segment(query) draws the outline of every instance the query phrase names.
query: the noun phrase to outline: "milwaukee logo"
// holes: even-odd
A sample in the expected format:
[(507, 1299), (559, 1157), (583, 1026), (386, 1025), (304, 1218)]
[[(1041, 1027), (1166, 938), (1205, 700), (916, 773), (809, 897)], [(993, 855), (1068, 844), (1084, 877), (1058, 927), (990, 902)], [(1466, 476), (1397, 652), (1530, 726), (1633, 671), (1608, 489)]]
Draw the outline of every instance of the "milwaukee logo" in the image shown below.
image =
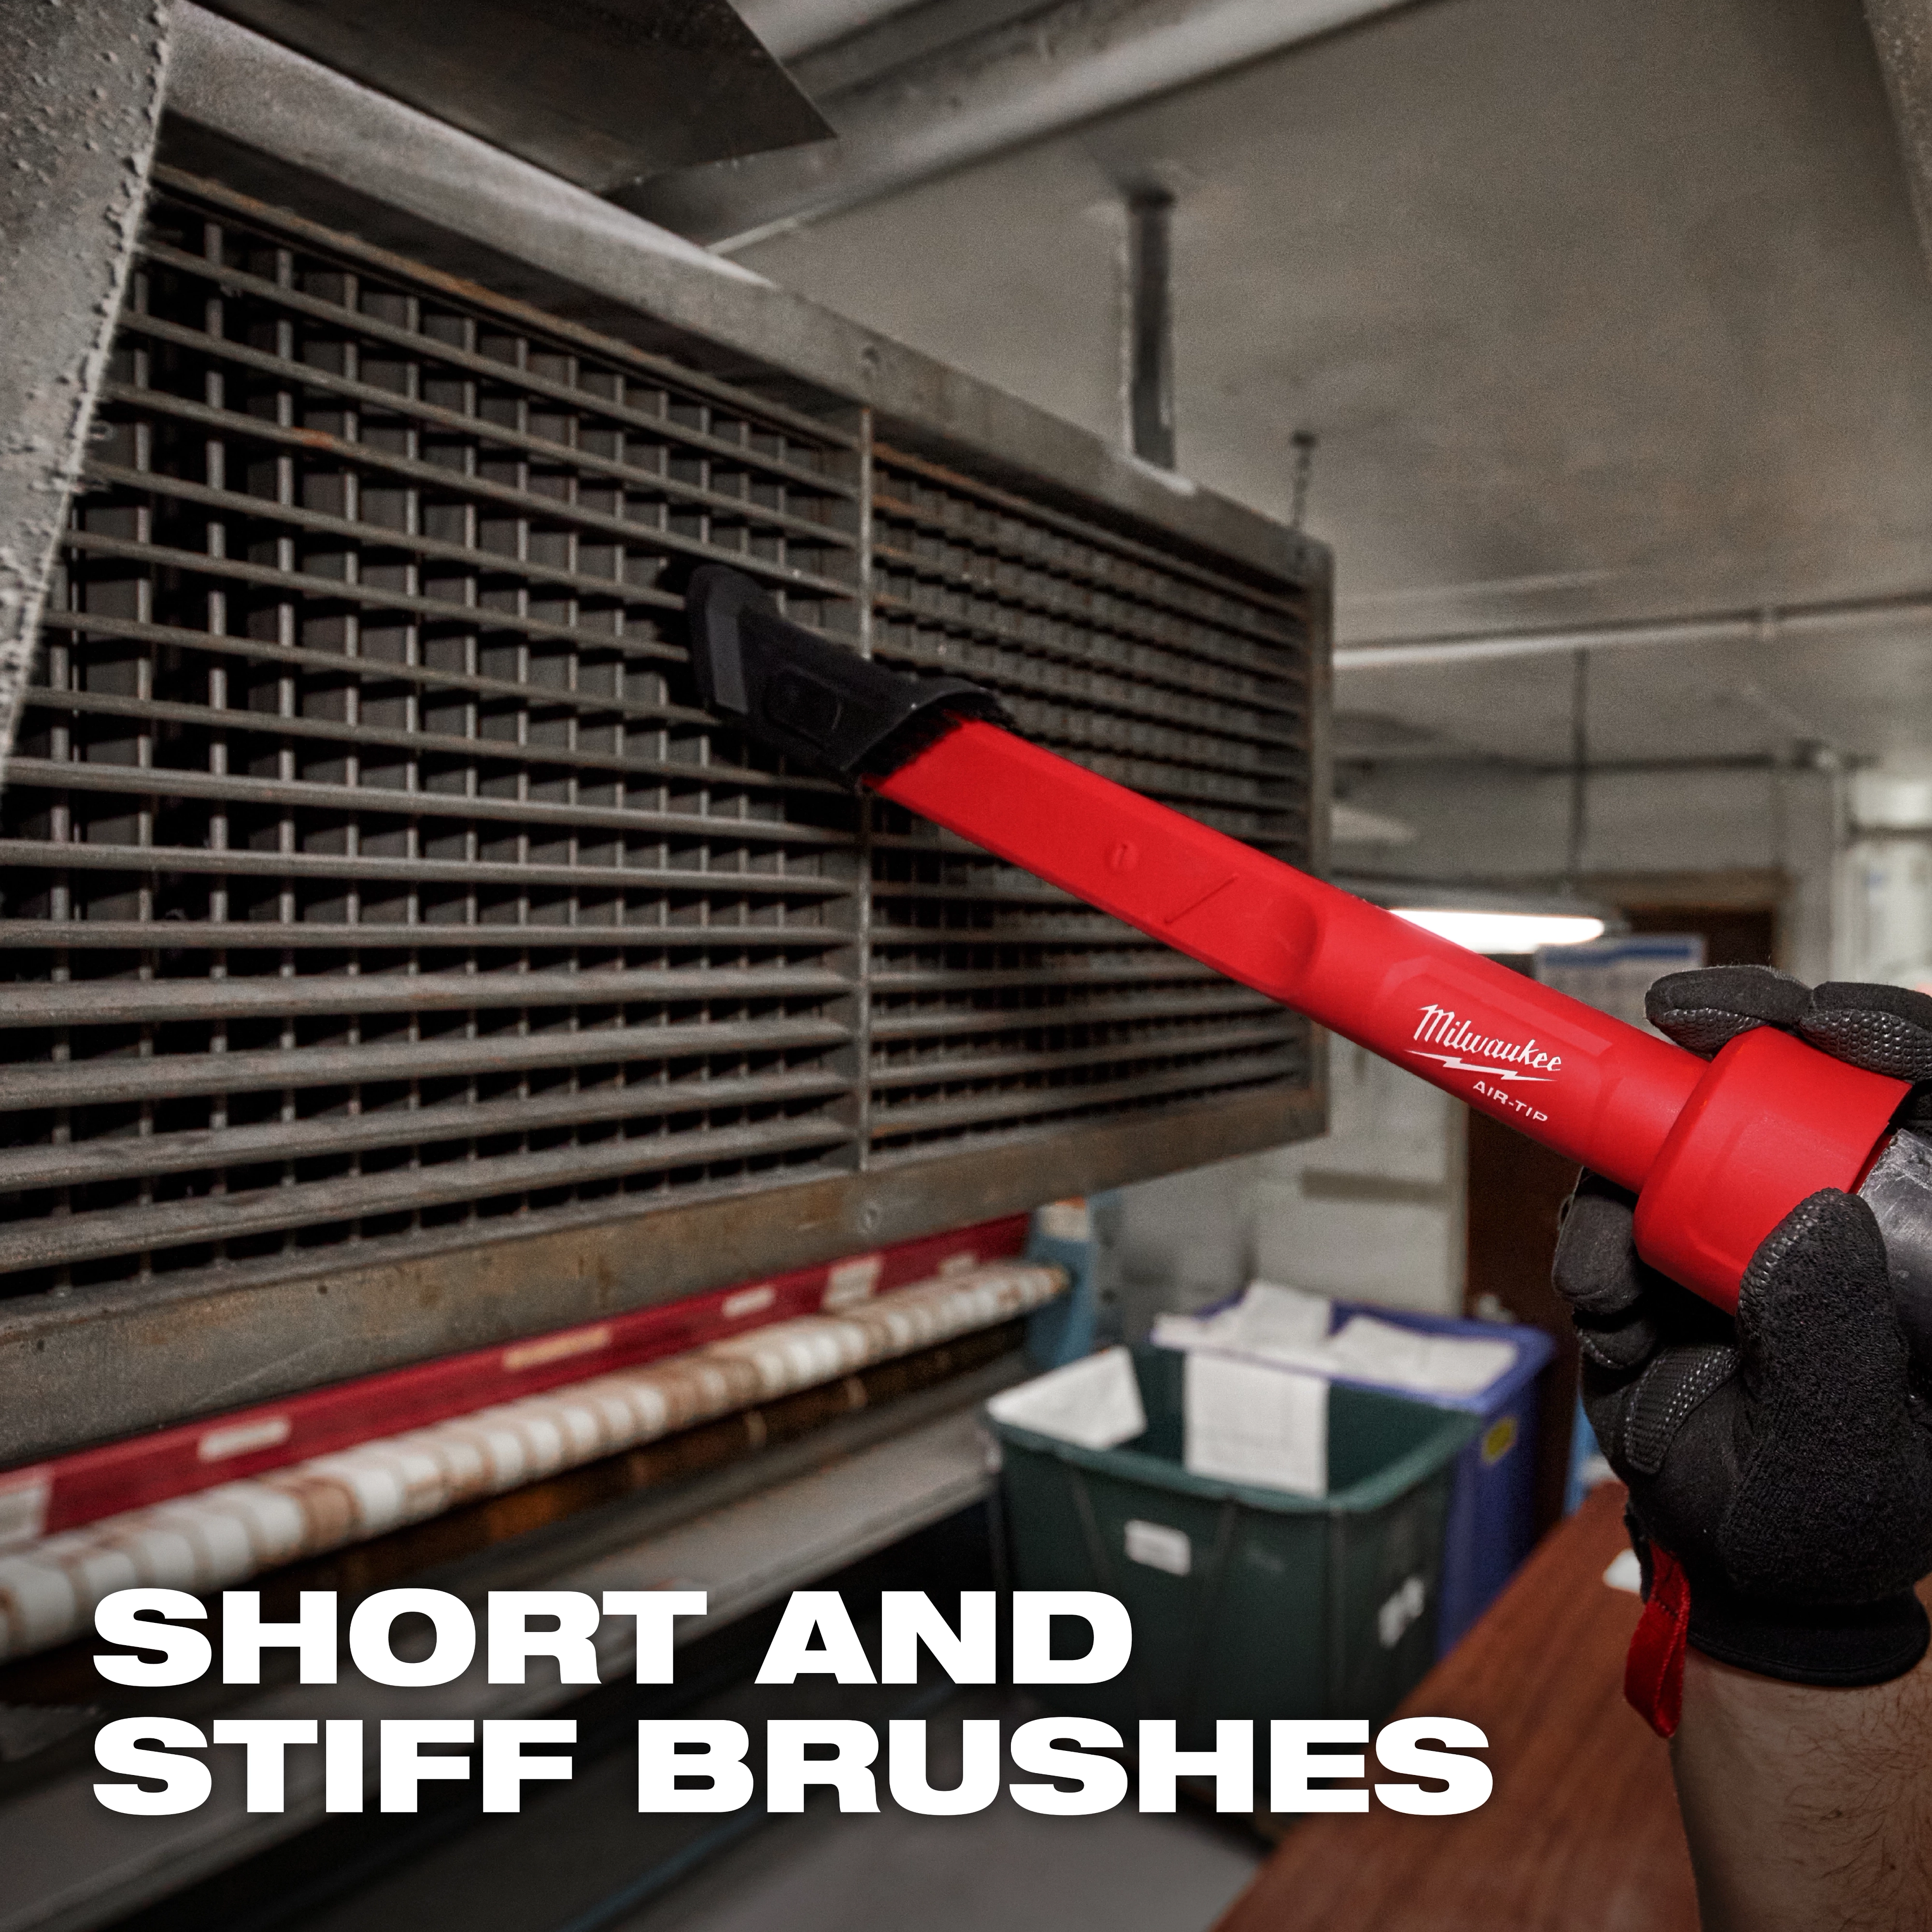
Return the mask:
[(1465, 1071), (1503, 1080), (1546, 1082), (1555, 1078), (1562, 1064), (1561, 1057), (1539, 1048), (1534, 1038), (1520, 1042), (1483, 1035), (1454, 1012), (1431, 1004), (1420, 1010), (1420, 1018), (1413, 1038), (1422, 1045), (1411, 1048), (1412, 1055), (1439, 1062), (1446, 1070)]

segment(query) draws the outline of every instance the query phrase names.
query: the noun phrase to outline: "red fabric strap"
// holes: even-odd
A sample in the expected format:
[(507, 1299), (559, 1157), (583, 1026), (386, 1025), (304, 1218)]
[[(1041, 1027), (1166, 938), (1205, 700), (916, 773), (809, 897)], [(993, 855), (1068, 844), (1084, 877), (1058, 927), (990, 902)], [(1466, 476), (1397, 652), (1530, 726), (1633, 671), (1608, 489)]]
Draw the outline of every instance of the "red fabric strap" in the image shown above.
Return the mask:
[(1652, 1541), (1651, 1586), (1641, 1618), (1633, 1636), (1625, 1665), (1624, 1693), (1627, 1701), (1661, 1738), (1674, 1735), (1681, 1718), (1686, 1645), (1690, 1606), (1689, 1583), (1680, 1564), (1669, 1551)]

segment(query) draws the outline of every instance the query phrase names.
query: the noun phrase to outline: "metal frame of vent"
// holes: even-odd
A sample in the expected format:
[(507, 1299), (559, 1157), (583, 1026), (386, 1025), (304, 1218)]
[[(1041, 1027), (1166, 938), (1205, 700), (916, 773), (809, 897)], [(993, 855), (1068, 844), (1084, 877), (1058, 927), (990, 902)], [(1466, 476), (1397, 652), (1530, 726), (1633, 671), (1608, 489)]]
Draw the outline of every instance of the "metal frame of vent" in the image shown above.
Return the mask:
[(0, 1418), (0, 1462), (574, 1320), (1318, 1132), (1324, 1105), (1318, 1047), (1304, 1022), (928, 826), (784, 769), (706, 720), (684, 685), (676, 583), (691, 560), (721, 556), (761, 575), (794, 616), (864, 651), (993, 683), (1030, 734), (1283, 857), (1319, 864), (1328, 622), (1326, 553), (1230, 506), (1150, 481), (1092, 440), (889, 344), (868, 386), (826, 379), (877, 341), (818, 311), (802, 339), (795, 299), (724, 276), (700, 290), (706, 328), (530, 270), (508, 296), (450, 272), (502, 266), (501, 244), (392, 209), (382, 248), (316, 224), (340, 184), (212, 140), (207, 121), (177, 125), (171, 152), (225, 178), (160, 168), (0, 812), (8, 986), (0, 1026), (0, 1371), (29, 1396)]

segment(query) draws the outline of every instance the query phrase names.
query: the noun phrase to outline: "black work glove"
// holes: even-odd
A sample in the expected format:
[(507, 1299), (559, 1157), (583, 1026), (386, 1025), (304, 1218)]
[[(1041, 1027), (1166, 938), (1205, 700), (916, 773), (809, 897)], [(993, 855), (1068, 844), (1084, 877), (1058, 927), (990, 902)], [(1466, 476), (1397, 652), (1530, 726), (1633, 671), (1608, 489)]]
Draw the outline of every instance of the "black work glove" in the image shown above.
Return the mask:
[[(1680, 1045), (1707, 1059), (1742, 1033), (1765, 1024), (1795, 1034), (1818, 1048), (1854, 1066), (1898, 1079), (1932, 1083), (1932, 997), (1892, 985), (1827, 982), (1814, 989), (1787, 974), (1762, 966), (1733, 965), (1664, 976), (1649, 987), (1646, 1009), (1651, 1023)], [(1932, 1126), (1932, 1084), (1910, 1096), (1899, 1121), (1922, 1130)]]
[[(1786, 1681), (1836, 1686), (1880, 1683), (1910, 1670), (1927, 1648), (1928, 1622), (1911, 1586), (1932, 1568), (1932, 1420), (1922, 1370), (1911, 1360), (1894, 1307), (1883, 1245), (1869, 1208), (1854, 1197), (1825, 1190), (1800, 1204), (1764, 1242), (1748, 1269), (1736, 1322), (1642, 1264), (1631, 1240), (1632, 1196), (1586, 1172), (1567, 1210), (1556, 1256), (1556, 1285), (1570, 1306), (1582, 1343), (1584, 1407), (1606, 1457), (1630, 1488), (1631, 1528), (1649, 1588), (1661, 1568), (1688, 1582), (1688, 1641), (1720, 1661)], [(1892, 987), (1804, 986), (1765, 968), (1724, 968), (1669, 976), (1651, 990), (1652, 1022), (1706, 1055), (1752, 1024), (1780, 1024), (1846, 1060), (1904, 1078), (1932, 1074), (1932, 1000)]]

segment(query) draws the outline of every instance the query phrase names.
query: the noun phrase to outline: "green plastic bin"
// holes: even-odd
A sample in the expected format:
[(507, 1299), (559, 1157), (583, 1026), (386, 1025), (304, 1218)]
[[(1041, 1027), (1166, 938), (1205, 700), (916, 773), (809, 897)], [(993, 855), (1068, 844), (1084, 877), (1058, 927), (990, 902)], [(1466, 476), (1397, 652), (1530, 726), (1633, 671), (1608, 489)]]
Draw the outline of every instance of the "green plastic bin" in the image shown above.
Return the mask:
[(1140, 1718), (1174, 1718), (1185, 1748), (1211, 1746), (1216, 1718), (1385, 1718), (1433, 1663), (1444, 1527), (1456, 1455), (1480, 1425), (1480, 1416), (1337, 1384), (1329, 1389), (1329, 1496), (1315, 1498), (1192, 1474), (1183, 1467), (1183, 1354), (1146, 1346), (1132, 1352), (1149, 1426), (1142, 1436), (1113, 1450), (1088, 1450), (988, 1417), (1003, 1446), (1002, 1488), (1016, 1588), (1097, 1590), (1121, 1599), (1133, 1620), (1134, 1652), (1126, 1672), (1106, 1684), (1054, 1686), (1048, 1694), (1059, 1708), (1129, 1728)]

